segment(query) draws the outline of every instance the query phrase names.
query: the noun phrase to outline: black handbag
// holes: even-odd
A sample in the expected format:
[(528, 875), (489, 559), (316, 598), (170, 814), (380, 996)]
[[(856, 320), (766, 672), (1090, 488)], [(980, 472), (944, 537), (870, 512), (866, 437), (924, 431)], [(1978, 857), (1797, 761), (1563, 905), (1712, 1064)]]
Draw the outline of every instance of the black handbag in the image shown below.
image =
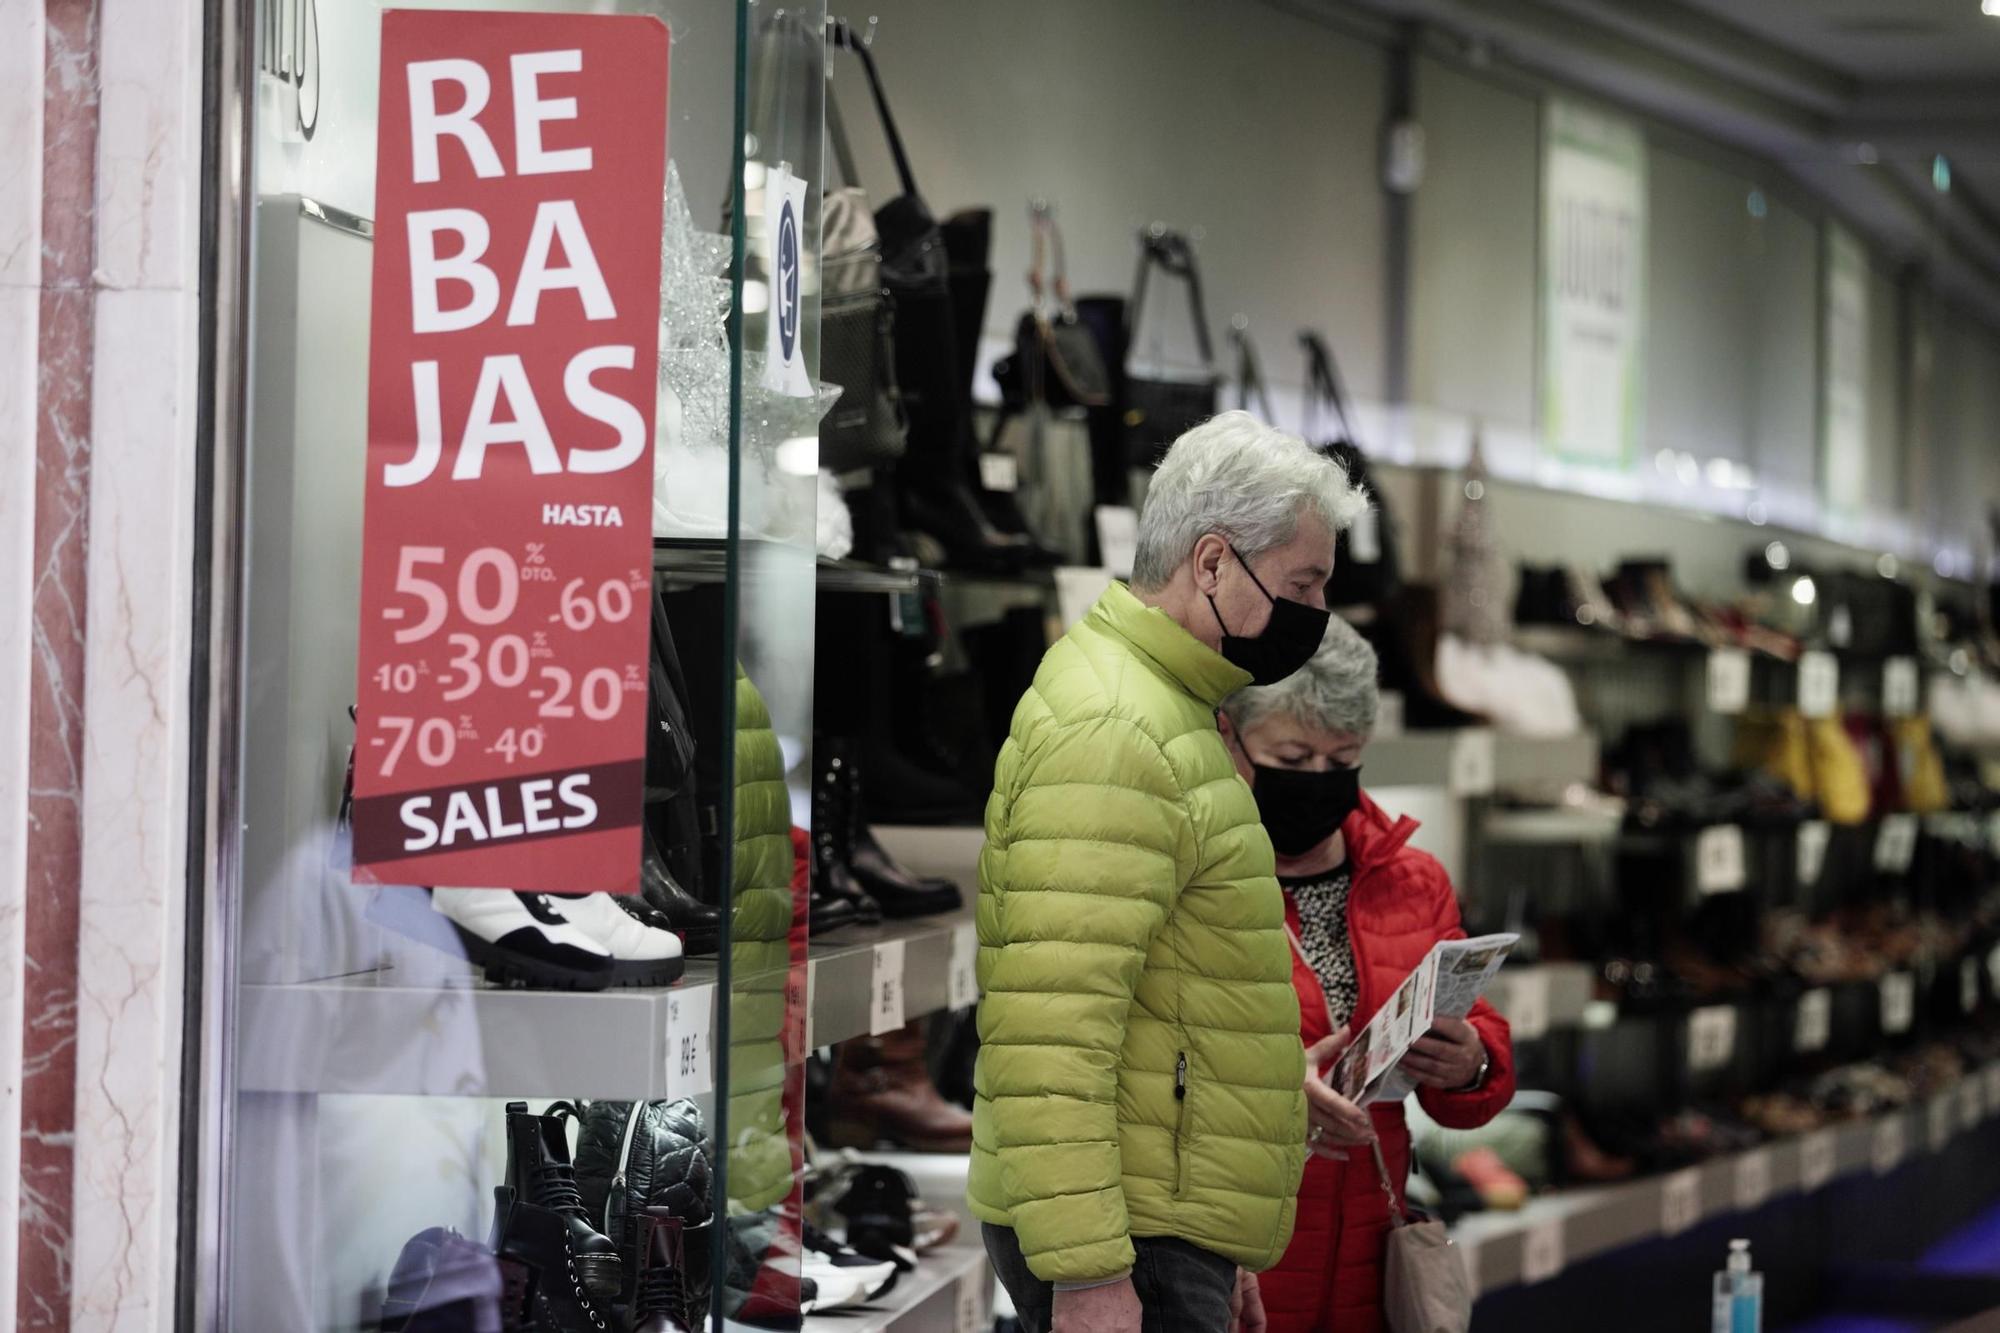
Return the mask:
[[(1318, 333), (1304, 330), (1298, 335), (1306, 356), (1306, 405), (1301, 434), (1341, 465), (1350, 482), (1366, 493), (1371, 509), (1352, 526), (1337, 534), (1334, 572), (1325, 590), (1329, 606), (1379, 605), (1389, 600), (1401, 588), (1396, 525), (1371, 477), (1365, 455), (1355, 440), (1345, 394), (1331, 351)], [(1329, 416), (1333, 431), (1325, 431)]]
[(1103, 408), (1112, 402), (1112, 383), (1095, 335), (1079, 319), (1071, 295), (1061, 234), (1046, 203), (1038, 201), (1030, 208), (1031, 262), (1028, 277), (1032, 306), (1018, 319), (1014, 355), (993, 368), (1006, 405), (1015, 411), (1035, 401), (1053, 408)]
[(1236, 408), (1250, 411), (1254, 397), (1257, 414), (1264, 423), (1276, 425), (1276, 417), (1261, 370), (1261, 364), (1245, 325), (1240, 322), (1232, 325), (1231, 340), (1237, 351), (1236, 390)]
[(574, 1110), (580, 1123), (574, 1163), (576, 1182), (589, 1222), (618, 1246), (622, 1264), (621, 1306), (630, 1300), (645, 1238), (641, 1223), (646, 1207), (671, 1209), (683, 1227), (684, 1315), (697, 1316), (706, 1308), (713, 1278), (707, 1230), (716, 1217), (711, 1164), (702, 1114), (696, 1103), (687, 1101), (598, 1101), (556, 1105)]
[(1173, 375), (1158, 367), (1136, 366), (1127, 359), (1124, 420), (1127, 462), (1135, 467), (1156, 467), (1179, 435), (1217, 412), (1219, 380), (1207, 323), (1198, 269), (1190, 242), (1179, 233), (1151, 227), (1140, 233), (1141, 252), (1132, 295), (1126, 309), (1128, 359), (1143, 310), (1149, 274), (1156, 267), (1187, 284), (1201, 368), (1190, 375)]

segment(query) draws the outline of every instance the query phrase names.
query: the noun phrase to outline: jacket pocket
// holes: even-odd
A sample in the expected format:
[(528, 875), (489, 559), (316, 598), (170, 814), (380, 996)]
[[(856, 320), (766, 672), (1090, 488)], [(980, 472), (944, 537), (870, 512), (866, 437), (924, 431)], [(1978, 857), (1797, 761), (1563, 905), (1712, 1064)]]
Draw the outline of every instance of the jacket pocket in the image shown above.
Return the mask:
[(1177, 1124), (1175, 1139), (1175, 1155), (1176, 1173), (1174, 1199), (1184, 1199), (1188, 1193), (1191, 1146), (1189, 1138), (1190, 1115), (1189, 1060), (1187, 1052), (1178, 1052), (1175, 1076), (1174, 1096), (1176, 1100)]

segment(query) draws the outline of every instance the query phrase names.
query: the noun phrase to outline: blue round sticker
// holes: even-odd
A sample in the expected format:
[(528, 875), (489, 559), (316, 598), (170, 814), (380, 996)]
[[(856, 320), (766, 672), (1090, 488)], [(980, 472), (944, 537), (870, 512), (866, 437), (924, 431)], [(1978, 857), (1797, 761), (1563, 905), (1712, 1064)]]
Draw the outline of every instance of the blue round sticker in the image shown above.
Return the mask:
[(782, 206), (778, 232), (777, 274), (776, 291), (780, 341), (783, 356), (788, 363), (795, 354), (799, 320), (799, 294), (800, 280), (797, 224), (792, 203), (788, 198)]

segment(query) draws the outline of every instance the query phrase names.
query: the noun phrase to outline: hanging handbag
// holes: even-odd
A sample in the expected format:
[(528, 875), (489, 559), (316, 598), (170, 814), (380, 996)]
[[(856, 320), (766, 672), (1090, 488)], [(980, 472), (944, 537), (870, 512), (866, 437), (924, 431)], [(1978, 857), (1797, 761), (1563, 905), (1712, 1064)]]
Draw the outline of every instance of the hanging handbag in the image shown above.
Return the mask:
[(1306, 389), (1302, 436), (1341, 465), (1350, 482), (1364, 491), (1371, 507), (1353, 525), (1337, 534), (1334, 572), (1326, 588), (1328, 606), (1380, 605), (1394, 597), (1401, 588), (1396, 524), (1370, 474), (1366, 456), (1355, 441), (1346, 395), (1330, 349), (1318, 332), (1302, 331), (1298, 337), (1306, 356)]
[(1006, 404), (1014, 408), (1036, 400), (1056, 409), (1076, 407), (1097, 408), (1111, 404), (1111, 381), (1094, 334), (1078, 320), (1066, 273), (1066, 262), (1061, 236), (1046, 201), (1037, 201), (1030, 207), (1031, 261), (1027, 277), (1032, 303), (1017, 323), (1015, 355), (993, 368)]
[(1134, 467), (1155, 468), (1179, 435), (1217, 412), (1218, 380), (1197, 267), (1190, 242), (1181, 234), (1155, 227), (1140, 232), (1141, 252), (1133, 290), (1126, 312), (1128, 357), (1135, 344), (1151, 269), (1186, 282), (1201, 365), (1192, 372), (1176, 373), (1163, 366), (1127, 363), (1124, 418), (1127, 462)]
[(1247, 332), (1247, 322), (1240, 314), (1232, 324), (1231, 339), (1237, 351), (1236, 385), (1237, 393), (1236, 407), (1240, 410), (1250, 410), (1254, 399), (1260, 419), (1267, 424), (1276, 425), (1276, 418), (1261, 371), (1261, 365), (1253, 344)]
[(1384, 1244), (1383, 1312), (1391, 1333), (1468, 1333), (1476, 1293), (1462, 1253), (1452, 1245), (1444, 1224), (1417, 1210), (1404, 1208), (1394, 1189), (1379, 1142), (1370, 1144), (1388, 1205), (1390, 1228)]

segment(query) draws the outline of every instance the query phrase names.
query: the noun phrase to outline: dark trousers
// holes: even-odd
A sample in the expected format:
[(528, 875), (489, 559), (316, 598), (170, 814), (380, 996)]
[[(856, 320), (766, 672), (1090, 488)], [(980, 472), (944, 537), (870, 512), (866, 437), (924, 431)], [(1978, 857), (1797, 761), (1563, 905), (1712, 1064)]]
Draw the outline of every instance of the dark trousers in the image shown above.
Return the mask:
[[(1142, 1333), (1227, 1333), (1230, 1325), (1230, 1305), (1238, 1269), (1232, 1261), (1177, 1238), (1149, 1237), (1134, 1239), (1136, 1258), (1132, 1279), (1142, 1307)], [(994, 1269), (1014, 1304), (1024, 1333), (1048, 1333), (1052, 1320), (1053, 1286), (1032, 1275), (1012, 1229), (982, 1223), (983, 1240)]]

